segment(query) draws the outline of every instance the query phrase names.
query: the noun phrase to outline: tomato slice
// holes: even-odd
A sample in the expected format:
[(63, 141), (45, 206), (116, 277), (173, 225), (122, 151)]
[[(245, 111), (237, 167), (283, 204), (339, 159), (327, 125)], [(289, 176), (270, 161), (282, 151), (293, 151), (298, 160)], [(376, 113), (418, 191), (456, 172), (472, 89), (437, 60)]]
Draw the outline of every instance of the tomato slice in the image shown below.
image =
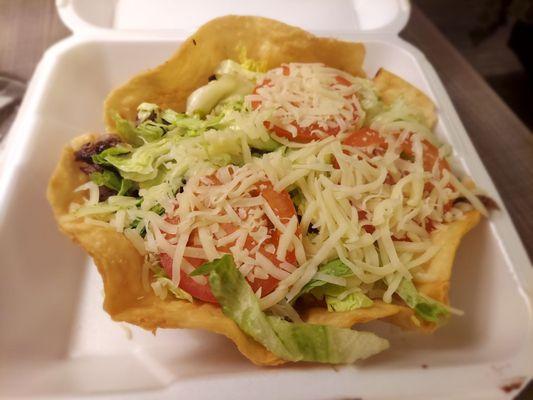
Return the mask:
[[(345, 138), (342, 143), (348, 146), (361, 148), (374, 147), (372, 155), (376, 155), (384, 153), (387, 147), (387, 143), (381, 136), (378, 132), (372, 129), (366, 127), (355, 131)], [(339, 169), (339, 165), (336, 159), (333, 160), (333, 165), (335, 169)]]
[[(328, 136), (334, 136), (340, 133), (340, 128), (337, 122), (340, 118), (349, 124), (355, 122), (358, 118), (357, 106), (352, 102), (353, 113), (351, 118), (347, 118), (342, 112), (325, 118), (326, 125), (316, 122), (305, 126), (301, 126), (295, 121), (289, 123), (296, 131), (295, 135), (275, 121), (264, 121), (265, 128), (278, 136), (294, 142), (305, 143), (321, 140)], [(336, 86), (340, 85), (349, 87), (353, 84), (344, 77), (339, 76), (335, 76), (335, 82), (328, 86), (324, 85), (324, 89), (334, 90)], [(269, 71), (266, 78), (255, 87), (253, 94), (257, 95), (260, 88), (273, 88), (272, 80), (268, 78)], [(284, 63), (281, 67), (283, 76), (287, 76), (291, 75), (291, 67)], [(262, 100), (254, 100), (251, 105), (254, 110), (260, 108), (262, 104)], [(298, 102), (291, 102), (292, 106), (299, 107)], [(347, 99), (351, 99), (354, 94), (343, 96)]]
[(269, 121), (264, 121), (265, 128), (269, 130), (279, 137), (285, 138), (288, 140), (300, 143), (308, 143), (314, 140), (316, 141), (321, 140), (325, 137), (317, 132), (318, 130), (327, 136), (334, 136), (338, 134), (340, 129), (338, 126), (325, 128), (321, 127), (316, 123), (311, 124), (310, 126), (304, 127), (299, 126), (294, 122), (290, 124), (296, 128), (296, 136), (287, 130), (273, 124)]
[(280, 192), (275, 191), (271, 183), (269, 182), (265, 182), (262, 184), (261, 195), (262, 195), (278, 217), (283, 220), (287, 220), (291, 218), (296, 215), (296, 210), (289, 193), (284, 190)]
[[(377, 155), (386, 151), (388, 145), (384, 138), (376, 131), (369, 128), (363, 128), (354, 132), (344, 139), (343, 144), (350, 146), (362, 148), (374, 147), (372, 154)], [(439, 149), (426, 140), (422, 140), (423, 152), (423, 167), (425, 171), (431, 172), (436, 162), (437, 164), (441, 174), (443, 170), (450, 170), (450, 166), (446, 160), (439, 157)], [(401, 144), (402, 157), (413, 158), (414, 154), (411, 140), (409, 138)], [(428, 219), (425, 225), (425, 229), (430, 233), (436, 228), (433, 221)], [(431, 183), (427, 182), (424, 187), (424, 193), (428, 194), (432, 190), (433, 186)], [(364, 225), (363, 228), (367, 233), (373, 233), (376, 229), (371, 225)], [(453, 200), (444, 205), (443, 211), (448, 212), (453, 206)], [(385, 183), (394, 184), (394, 180), (390, 174), (386, 178)], [(363, 211), (359, 211), (359, 219), (364, 219), (367, 214)], [(410, 240), (407, 238), (394, 238), (394, 240), (403, 241)], [(336, 169), (340, 168), (338, 163), (335, 159), (333, 164)], [(454, 186), (447, 185), (452, 188)]]
[(335, 79), (337, 82), (338, 83), (345, 86), (350, 86), (353, 84), (350, 81), (345, 78), (341, 76), (336, 76)]
[[(197, 282), (184, 271), (181, 268), (180, 273), (180, 280), (179, 287), (193, 296), (193, 297), (206, 302), (214, 303), (218, 303), (217, 299), (216, 299), (212, 293), (208, 283), (204, 285)], [(172, 276), (172, 258), (165, 253), (160, 253), (160, 262), (168, 276)], [(203, 261), (199, 264), (202, 265)]]
[[(266, 181), (255, 185), (259, 188), (250, 192), (250, 194), (263, 196), (276, 215), (282, 222), (286, 222), (296, 215), (296, 211), (288, 192), (284, 190), (280, 192), (275, 191), (271, 182)], [(204, 285), (199, 283), (194, 280), (186, 273), (182, 269), (180, 272), (180, 282), (179, 287), (191, 294), (194, 297), (200, 300), (213, 303), (217, 303), (216, 299), (212, 293), (208, 283)], [(265, 219), (270, 237), (261, 244), (257, 250), (279, 268), (282, 262), (276, 258), (275, 252), (278, 246), (281, 234), (265, 216)], [(270, 276), (265, 279), (256, 278), (252, 281), (248, 280), (251, 287), (255, 292), (261, 288), (261, 295), (264, 296), (272, 292), (276, 287), (279, 281), (275, 278)], [(172, 276), (172, 259), (169, 254), (160, 253), (160, 261), (168, 276)], [(186, 257), (186, 260), (196, 268), (204, 264), (208, 260), (195, 258)], [(220, 225), (228, 235), (240, 228), (236, 225), (227, 223)], [(249, 235), (244, 245), (245, 249), (250, 250), (257, 247), (257, 243)], [(288, 251), (285, 258), (288, 263), (295, 265), (297, 260), (293, 251)], [(217, 248), (220, 252), (231, 253), (230, 248), (232, 244)], [(196, 233), (194, 230), (189, 241), (189, 246), (193, 244)], [(274, 246), (274, 253), (267, 251), (267, 248)], [(296, 234), (300, 234), (298, 230)]]
[[(423, 166), (425, 171), (432, 171), (434, 164), (438, 161), (438, 166), (441, 173), (444, 169), (449, 170), (450, 168), (448, 163), (446, 160), (439, 157), (439, 152), (438, 148), (426, 140), (422, 140), (423, 152)], [(414, 157), (414, 153), (411, 140), (407, 139), (402, 145), (401, 149), (407, 157)]]
[[(343, 144), (350, 146), (363, 148), (372, 146), (376, 148), (373, 153), (375, 155), (385, 151), (388, 146), (384, 138), (376, 131), (369, 128), (363, 128), (354, 132), (344, 139)], [(446, 160), (439, 157), (439, 149), (426, 140), (422, 140), (423, 152), (423, 166), (425, 171), (432, 171), (434, 165), (437, 161), (439, 164), (439, 168), (441, 172), (445, 169), (449, 170), (450, 168), (448, 163)], [(401, 151), (405, 157), (410, 158), (414, 157), (414, 153), (411, 140), (409, 138), (401, 144)]]
[[(254, 292), (257, 292), (261, 287), (261, 298), (268, 294), (272, 292), (278, 286), (279, 280), (269, 275), (269, 277), (265, 279), (261, 279), (257, 278), (253, 281), (248, 281), (249, 284)], [(259, 250), (261, 253), (277, 266), (279, 266), (279, 262), (273, 253), (271, 254), (263, 250)]]
[(343, 144), (354, 147), (360, 147), (364, 148), (367, 147), (374, 146), (378, 149), (386, 150), (387, 146), (387, 143), (383, 137), (376, 131), (372, 129), (365, 127), (354, 132), (344, 139)]

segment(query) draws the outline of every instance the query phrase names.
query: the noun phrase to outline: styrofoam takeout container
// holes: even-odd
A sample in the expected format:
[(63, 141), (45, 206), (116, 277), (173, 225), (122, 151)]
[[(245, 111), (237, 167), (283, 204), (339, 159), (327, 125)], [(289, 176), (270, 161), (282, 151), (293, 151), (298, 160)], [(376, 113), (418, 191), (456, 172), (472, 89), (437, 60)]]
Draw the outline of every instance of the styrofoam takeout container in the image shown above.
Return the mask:
[(155, 335), (132, 326), (112, 322), (102, 308), (102, 283), (89, 257), (58, 232), (45, 196), (45, 189), (62, 147), (72, 138), (86, 131), (102, 131), (102, 103), (108, 92), (138, 72), (158, 64), (170, 56), (185, 37), (210, 18), (229, 13), (270, 16), (319, 34), (364, 42), (367, 50), (365, 69), (371, 77), (381, 65), (407, 79), (434, 99), (439, 109), (438, 135), (453, 146), (458, 164), (501, 205), (501, 201), (433, 68), (418, 50), (397, 37), (409, 17), (407, 0), (280, 0), (260, 2), (221, 0), (170, 1), (172, 0), (58, 1), (59, 14), (74, 35), (50, 48), (38, 66), (16, 120), (7, 139), (0, 177), (0, 395), (7, 397), (78, 397), (92, 395), (102, 399), (128, 395), (134, 398), (247, 399), (332, 399), (351, 398), (376, 399), (505, 399), (517, 394), (501, 389), (516, 382), (526, 383), (533, 373), (531, 293), (533, 288), (532, 267), (506, 210), (494, 213), (465, 238), (457, 255), (451, 287), (451, 304), (465, 311), (465, 317), (458, 317), (431, 336), (403, 332), (396, 328), (378, 322), (368, 325), (391, 340), (392, 348), (367, 362), (339, 367), (298, 364), (277, 368), (257, 368), (244, 359), (226, 338), (200, 331), (182, 330), (161, 330)]

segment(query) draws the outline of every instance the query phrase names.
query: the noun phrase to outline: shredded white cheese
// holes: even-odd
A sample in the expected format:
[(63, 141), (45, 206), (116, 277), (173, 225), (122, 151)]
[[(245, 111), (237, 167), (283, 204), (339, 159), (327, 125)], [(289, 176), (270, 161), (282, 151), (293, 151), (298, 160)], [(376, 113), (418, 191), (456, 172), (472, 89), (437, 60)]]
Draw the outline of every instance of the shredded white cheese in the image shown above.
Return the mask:
[[(127, 203), (128, 197), (114, 196), (104, 204), (99, 203), (99, 187), (91, 181), (82, 185), (75, 191), (89, 191), (85, 204), (70, 204), (71, 212), (92, 224), (109, 227), (124, 233), (142, 255), (151, 256), (164, 253), (172, 258), (172, 283), (179, 285), (181, 272), (190, 273), (199, 260), (212, 261), (227, 253), (232, 255), (239, 270), (250, 282), (272, 278), (280, 281), (272, 293), (256, 292), (261, 306), (296, 321), (300, 317), (289, 304), (312, 278), (347, 288), (342, 296), (357, 292), (379, 293), (384, 301), (390, 302), (402, 279), (415, 275), (420, 281), (432, 278), (422, 269), (441, 249), (432, 242), (432, 232), (461, 217), (473, 207), (486, 216), (486, 209), (473, 191), (444, 166), (442, 158), (450, 153), (446, 146), (434, 149), (430, 146), (439, 145), (431, 131), (412, 118), (413, 112), (401, 100), (383, 109), (371, 82), (320, 64), (291, 63), (267, 72), (261, 79), (254, 93), (244, 96), (245, 111), (232, 117), (250, 132), (244, 134), (237, 129), (205, 132), (209, 140), (217, 140), (217, 135), (235, 135), (233, 143), (241, 157), (240, 166), (201, 162), (209, 150), (196, 145), (190, 152), (201, 152), (203, 157), (192, 158), (201, 166), (172, 172), (173, 176), (188, 180), (177, 194), (169, 181), (140, 191), (143, 202)], [(277, 192), (290, 191), (298, 197), (296, 207), (300, 216), (280, 217), (279, 204), (273, 205), (261, 193), (267, 188)], [(285, 132), (275, 139), (285, 147), (259, 156), (251, 154), (249, 138), (257, 139), (274, 127)], [(338, 258), (354, 273), (349, 279), (318, 272), (320, 265)], [(374, 131), (367, 130), (356, 147), (347, 140), (364, 125)], [(167, 296), (162, 282), (151, 286), (161, 296)], [(169, 158), (158, 161), (169, 169), (178, 168)], [(298, 137), (303, 132), (314, 139), (308, 143), (300, 143)], [(149, 210), (156, 204), (164, 206), (164, 216)], [(459, 196), (465, 197), (470, 204), (453, 204)], [(206, 277), (192, 277), (199, 284), (207, 284)], [(174, 159), (190, 157), (182, 150)], [(142, 279), (147, 279), (148, 263)]]

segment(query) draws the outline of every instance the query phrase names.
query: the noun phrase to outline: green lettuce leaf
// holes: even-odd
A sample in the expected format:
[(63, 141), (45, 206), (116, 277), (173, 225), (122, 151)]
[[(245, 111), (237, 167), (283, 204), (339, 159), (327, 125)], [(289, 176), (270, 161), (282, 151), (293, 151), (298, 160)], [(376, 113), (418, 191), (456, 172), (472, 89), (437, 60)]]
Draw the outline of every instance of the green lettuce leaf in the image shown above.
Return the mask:
[(166, 132), (166, 128), (163, 124), (155, 122), (151, 120), (146, 120), (137, 126), (132, 122), (123, 118), (116, 112), (113, 117), (115, 124), (115, 129), (124, 141), (136, 147), (141, 146), (146, 142), (152, 142), (161, 138)]
[[(318, 279), (313, 279), (305, 285), (299, 295), (306, 293), (310, 293), (318, 299), (325, 299), (328, 311), (333, 312), (350, 311), (359, 308), (369, 307), (373, 305), (373, 301), (361, 292), (356, 292), (352, 293), (340, 300), (339, 296), (346, 291), (345, 287), (337, 285)], [(349, 278), (353, 276), (352, 270), (339, 259), (335, 259), (319, 267), (318, 272), (336, 277)]]
[(97, 164), (104, 166), (111, 166), (112, 164), (107, 161), (107, 157), (116, 157), (125, 156), (131, 152), (131, 150), (127, 148), (120, 145), (116, 145), (118, 146), (108, 148), (99, 153), (92, 156), (92, 161)]
[(304, 204), (305, 198), (303, 194), (299, 188), (295, 188), (289, 192), (292, 201), (295, 205), (296, 207), (300, 209), (303, 204)]
[(106, 203), (100, 203), (92, 205), (83, 206), (78, 209), (71, 214), (77, 217), (96, 216), (104, 216), (116, 212), (122, 208), (118, 205), (113, 205)]
[(101, 172), (94, 172), (90, 174), (90, 179), (94, 182), (99, 186), (104, 186), (108, 188), (116, 191), (118, 196), (122, 196), (127, 194), (136, 187), (135, 183), (130, 180), (121, 178), (121, 177), (112, 171), (108, 170), (104, 170)]
[(243, 45), (239, 50), (239, 58), (238, 60), (242, 68), (246, 69), (250, 71), (259, 72), (266, 72), (267, 68), (267, 64), (265, 60), (256, 60), (252, 59), (247, 56), (247, 50)]
[(163, 300), (167, 297), (169, 291), (175, 298), (179, 299), (186, 300), (192, 303), (194, 298), (187, 292), (175, 285), (162, 268), (158, 266), (154, 266), (154, 276), (155, 280), (151, 285), (156, 295)]
[(138, 147), (127, 154), (119, 151), (112, 152), (108, 152), (109, 149), (99, 154), (97, 159), (100, 164), (109, 165), (113, 166), (118, 169), (123, 177), (134, 181), (141, 182), (156, 178), (158, 174), (158, 169), (155, 162), (162, 156), (168, 153), (170, 149), (170, 143), (168, 139), (162, 139), (155, 142), (147, 143), (140, 147)]
[(124, 119), (117, 113), (113, 116), (117, 133), (127, 142), (136, 147), (142, 146), (145, 142), (153, 142), (158, 140), (171, 131), (179, 136), (190, 137), (198, 136), (209, 129), (219, 129), (222, 127), (221, 122), (223, 115), (213, 116), (210, 115), (203, 119), (198, 115), (188, 115), (183, 113), (179, 113), (170, 109), (160, 110), (156, 104), (148, 103), (142, 103), (138, 106), (137, 123)]
[(128, 179), (123, 179), (122, 178), (120, 187), (117, 194), (119, 196), (127, 195), (133, 188), (134, 190), (136, 186), (134, 182)]
[(419, 134), (425, 139), (438, 148), (442, 146), (442, 143), (427, 125), (426, 117), (416, 108), (411, 105), (403, 98), (397, 98), (392, 104), (384, 106), (376, 106), (376, 112), (372, 112), (367, 115), (365, 122), (365, 126), (372, 125), (373, 129), (383, 129), (390, 124), (402, 121), (408, 126), (410, 131)]
[[(329, 275), (337, 277), (349, 277), (353, 275), (353, 273), (350, 268), (343, 263), (340, 259), (336, 259), (320, 266), (318, 272)], [(327, 286), (337, 286), (321, 280), (317, 279), (311, 279), (302, 289), (300, 294), (308, 293), (320, 287)], [(321, 293), (322, 296), (325, 293)]]
[(320, 362), (336, 364), (341, 363), (351, 363), (357, 360), (367, 358), (390, 347), (388, 341), (369, 332), (363, 332), (327, 326), (287, 322), (279, 317), (266, 315), (261, 309), (257, 298), (244, 278), (236, 268), (231, 256), (226, 255), (221, 258), (212, 262), (209, 268), (209, 282), (212, 292), (219, 302), (225, 315), (232, 319), (242, 330), (279, 357), (289, 361), (303, 361)]
[(150, 210), (161, 216), (162, 215), (165, 213), (165, 208), (159, 204), (155, 204)]
[(236, 95), (244, 95), (252, 93), (255, 84), (249, 80), (237, 74), (222, 74), (215, 80), (209, 82), (205, 85), (197, 89), (189, 95), (187, 102), (186, 113), (189, 115), (197, 114), (202, 116), (211, 113), (218, 103), (229, 97)]
[(221, 122), (224, 127), (241, 132), (247, 137), (247, 141), (250, 147), (261, 151), (270, 152), (274, 151), (283, 145), (273, 139), (263, 124), (257, 124), (255, 117), (246, 110), (242, 96), (232, 96), (218, 104), (213, 111), (223, 118)]
[[(126, 195), (138, 186), (132, 180), (123, 178), (118, 174), (106, 168), (103, 172), (95, 172), (90, 175), (90, 179), (98, 185), (101, 186), (105, 186), (116, 191), (118, 196)], [(126, 160), (131, 151), (131, 150), (121, 145), (109, 148), (91, 157), (94, 163), (107, 167), (116, 167), (117, 160)]]
[(194, 269), (191, 273), (188, 274), (191, 276), (195, 276), (208, 275), (216, 268), (223, 258), (219, 259), (217, 259), (210, 262), (205, 263), (199, 267)]
[(126, 208), (137, 207), (141, 204), (143, 200), (141, 198), (137, 198), (129, 196), (119, 195), (114, 195), (116, 196), (111, 196), (107, 199), (107, 203), (111, 205), (117, 205), (121, 207), (122, 208)]
[(168, 123), (172, 130), (178, 127), (178, 132), (183, 136), (197, 136), (209, 129), (219, 129), (223, 127), (222, 120), (224, 115), (207, 116), (204, 120), (197, 115), (190, 116), (182, 113), (178, 113), (168, 108), (161, 113), (161, 118)]
[(354, 309), (370, 307), (373, 305), (373, 301), (369, 298), (362, 292), (355, 292), (350, 294), (341, 300), (337, 296), (325, 295), (328, 311), (335, 312), (341, 312), (354, 310)]
[(104, 202), (92, 205), (83, 206), (72, 213), (77, 217), (92, 216), (102, 216), (113, 213), (121, 209), (127, 209), (133, 207), (137, 207), (141, 203), (141, 199), (133, 197), (127, 196), (115, 196), (111, 196)]
[(158, 167), (155, 177), (151, 179), (145, 180), (141, 182), (139, 182), (139, 188), (142, 189), (147, 189), (161, 184), (164, 183), (164, 180), (167, 175), (169, 170), (163, 165)]
[(197, 170), (204, 170), (210, 166), (219, 167), (232, 163), (238, 165), (242, 162), (242, 153), (241, 136), (231, 131), (209, 129), (197, 137), (186, 137), (178, 132), (176, 128), (157, 141), (147, 142), (137, 148), (117, 147), (108, 149), (93, 157), (94, 161), (99, 164), (116, 168), (122, 177), (139, 183), (140, 189), (146, 189), (165, 183), (170, 183), (174, 188), (187, 175), (191, 175)]
[(433, 299), (427, 297), (419, 293), (412, 281), (403, 278), (397, 290), (397, 294), (402, 298), (409, 307), (413, 309), (418, 316), (427, 321), (438, 323), (444, 318), (449, 316), (449, 309), (443, 304)]
[(113, 171), (105, 170), (101, 172), (94, 172), (90, 174), (90, 179), (99, 186), (104, 186), (110, 189), (114, 190), (118, 192), (121, 188), (121, 179)]
[(266, 152), (270, 152), (274, 151), (282, 146), (281, 144), (273, 139), (269, 135), (267, 138), (266, 136), (261, 138), (248, 138), (248, 143), (251, 148)]
[(338, 277), (347, 277), (353, 275), (353, 273), (351, 269), (339, 259), (336, 259), (320, 266), (319, 271), (321, 273)]

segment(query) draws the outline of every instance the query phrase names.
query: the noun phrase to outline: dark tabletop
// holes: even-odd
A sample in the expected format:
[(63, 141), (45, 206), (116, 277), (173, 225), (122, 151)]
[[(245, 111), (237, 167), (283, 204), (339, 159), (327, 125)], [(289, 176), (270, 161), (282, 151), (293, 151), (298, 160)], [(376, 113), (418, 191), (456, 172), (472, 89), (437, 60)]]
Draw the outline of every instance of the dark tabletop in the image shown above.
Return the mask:
[[(511, 216), (530, 257), (533, 258), (533, 220), (530, 216), (533, 204), (533, 136), (529, 130), (487, 84), (483, 79), (427, 18), (414, 6), (409, 23), (400, 36), (420, 49), (434, 66), (449, 94), (483, 162), (499, 191)], [(27, 81), (31, 76), (36, 65), (46, 48), (70, 33), (59, 19), (53, 0), (0, 0), (0, 75), (5, 75)], [(519, 398), (524, 400), (533, 398), (533, 388), (531, 385)], [(0, 134), (8, 128), (7, 123), (0, 124)]]

